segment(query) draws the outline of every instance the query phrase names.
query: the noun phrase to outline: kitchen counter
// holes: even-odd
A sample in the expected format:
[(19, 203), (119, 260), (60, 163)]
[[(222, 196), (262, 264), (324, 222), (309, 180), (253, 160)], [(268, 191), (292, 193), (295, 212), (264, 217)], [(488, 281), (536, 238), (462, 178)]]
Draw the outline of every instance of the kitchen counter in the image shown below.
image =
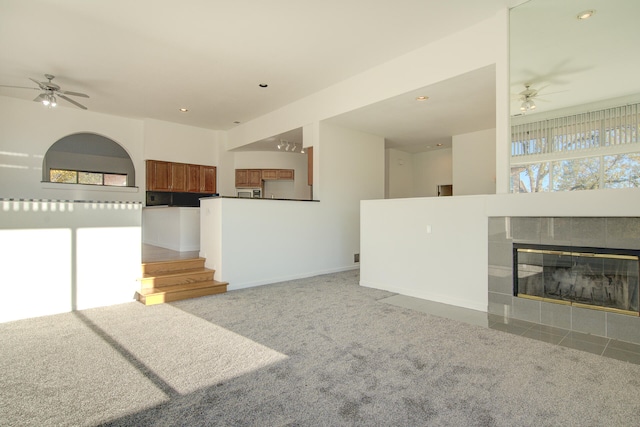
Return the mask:
[(256, 200), (267, 200), (286, 201), (290, 201), (313, 202), (320, 202), (320, 200), (300, 199), (275, 198), (249, 198), (233, 196), (215, 196), (211, 197), (206, 197), (199, 199), (201, 200), (212, 199), (218, 199), (222, 198), (231, 199), (235, 199)]

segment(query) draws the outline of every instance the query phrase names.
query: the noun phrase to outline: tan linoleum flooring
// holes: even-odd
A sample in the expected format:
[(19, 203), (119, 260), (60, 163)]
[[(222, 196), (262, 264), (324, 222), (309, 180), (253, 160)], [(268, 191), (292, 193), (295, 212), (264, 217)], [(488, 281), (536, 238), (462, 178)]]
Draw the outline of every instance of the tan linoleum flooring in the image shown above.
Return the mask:
[(142, 256), (141, 258), (143, 263), (187, 259), (199, 258), (199, 251), (192, 251), (180, 252), (146, 244), (142, 244)]

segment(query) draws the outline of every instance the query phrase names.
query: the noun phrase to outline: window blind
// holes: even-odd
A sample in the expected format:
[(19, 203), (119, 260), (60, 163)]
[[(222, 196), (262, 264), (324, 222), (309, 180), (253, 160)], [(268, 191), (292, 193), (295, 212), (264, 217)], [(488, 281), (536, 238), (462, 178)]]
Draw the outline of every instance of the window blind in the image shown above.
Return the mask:
[(630, 145), (639, 143), (640, 125), (640, 104), (633, 104), (595, 111), (511, 126), (511, 158), (520, 158), (527, 156), (556, 153), (570, 153), (596, 151), (608, 147), (629, 145), (629, 151), (638, 150), (638, 146)]

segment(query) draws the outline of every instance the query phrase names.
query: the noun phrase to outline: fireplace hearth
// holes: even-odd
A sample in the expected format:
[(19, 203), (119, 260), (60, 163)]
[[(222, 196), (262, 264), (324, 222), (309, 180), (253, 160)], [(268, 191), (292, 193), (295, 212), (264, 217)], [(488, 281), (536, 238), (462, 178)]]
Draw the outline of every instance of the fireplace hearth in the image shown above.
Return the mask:
[(607, 311), (635, 316), (639, 316), (639, 267), (640, 251), (621, 249), (546, 245), (513, 243), (513, 295), (517, 297)]

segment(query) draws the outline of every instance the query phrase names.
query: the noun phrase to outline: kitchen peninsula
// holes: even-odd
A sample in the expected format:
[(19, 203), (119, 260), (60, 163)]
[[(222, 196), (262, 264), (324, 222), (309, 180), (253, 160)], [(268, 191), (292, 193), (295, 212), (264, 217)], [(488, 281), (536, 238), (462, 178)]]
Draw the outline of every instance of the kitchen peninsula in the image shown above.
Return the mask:
[(231, 290), (322, 274), (323, 272), (313, 271), (314, 260), (321, 259), (326, 250), (323, 244), (315, 244), (318, 230), (322, 228), (327, 216), (322, 214), (327, 205), (319, 202), (302, 204), (311, 200), (253, 199), (230, 197), (209, 197), (201, 199), (200, 218), (200, 256), (206, 259), (206, 268), (215, 269), (217, 279), (228, 282)]

